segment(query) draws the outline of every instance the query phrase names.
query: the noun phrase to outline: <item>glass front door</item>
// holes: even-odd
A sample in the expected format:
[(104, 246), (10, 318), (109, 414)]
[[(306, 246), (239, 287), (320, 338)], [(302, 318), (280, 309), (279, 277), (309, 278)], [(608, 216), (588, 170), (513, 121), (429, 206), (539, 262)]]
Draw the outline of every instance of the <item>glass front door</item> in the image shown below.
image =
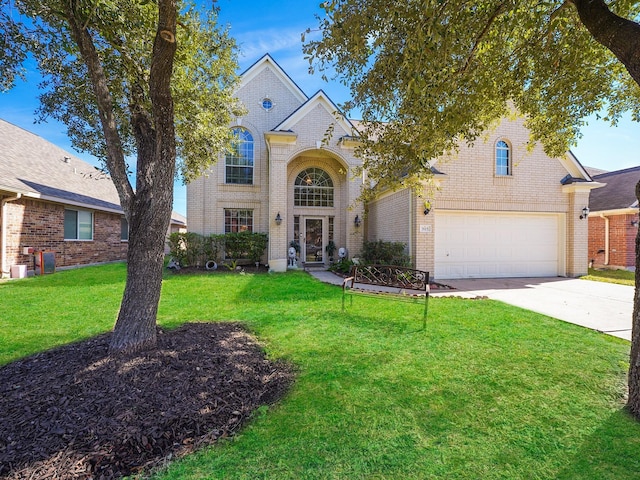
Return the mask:
[(303, 256), (305, 263), (320, 263), (324, 261), (323, 224), (323, 219), (319, 218), (305, 218), (304, 223), (304, 228), (305, 230), (303, 238), (303, 247), (304, 249)]

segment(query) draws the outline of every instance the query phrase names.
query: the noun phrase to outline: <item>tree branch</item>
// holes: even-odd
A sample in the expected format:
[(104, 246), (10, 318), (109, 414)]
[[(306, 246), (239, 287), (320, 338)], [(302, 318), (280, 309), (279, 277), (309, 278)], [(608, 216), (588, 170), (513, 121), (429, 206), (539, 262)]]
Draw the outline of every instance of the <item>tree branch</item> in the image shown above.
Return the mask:
[(595, 39), (597, 41), (608, 49), (621, 61), (638, 85), (640, 85), (640, 24), (617, 15), (610, 10), (604, 0), (569, 0), (576, 8), (581, 21)]
[(76, 15), (75, 2), (62, 2), (65, 9), (65, 15), (75, 42), (88, 69), (97, 102), (98, 110), (107, 148), (107, 154), (106, 163), (120, 198), (122, 207), (129, 218), (134, 191), (127, 177), (127, 168), (120, 136), (118, 132), (114, 113), (113, 102), (105, 75), (91, 35)]
[(461, 69), (458, 70), (457, 74), (463, 74), (467, 72), (469, 67), (482, 40), (486, 36), (495, 20), (505, 9), (505, 2), (503, 2), (498, 5), (496, 9), (486, 23), (484, 28), (476, 38), (473, 46), (466, 59), (464, 64)]

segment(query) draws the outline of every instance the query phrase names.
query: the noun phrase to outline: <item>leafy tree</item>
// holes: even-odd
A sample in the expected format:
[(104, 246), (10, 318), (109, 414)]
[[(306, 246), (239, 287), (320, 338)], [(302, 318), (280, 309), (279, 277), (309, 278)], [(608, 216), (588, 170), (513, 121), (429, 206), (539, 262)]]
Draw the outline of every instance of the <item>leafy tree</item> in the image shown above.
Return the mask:
[[(10, 87), (28, 53), (33, 55), (44, 78), (40, 112), (42, 118), (50, 116), (65, 123), (74, 146), (95, 155), (104, 161), (118, 192), (129, 226), (127, 281), (110, 348), (112, 352), (133, 351), (156, 345), (155, 325), (161, 286), (164, 244), (172, 207), (176, 158), (180, 159), (179, 167), (186, 179), (199, 174), (229, 141), (228, 122), (239, 111), (232, 97), (236, 66), (234, 42), (216, 24), (217, 10), (202, 11), (175, 0), (0, 0), (2, 8), (0, 31), (0, 67), (3, 72), (3, 88)], [(135, 186), (130, 183), (127, 158), (136, 157)]]
[[(358, 108), (363, 116), (363, 145), (360, 152), (366, 158), (364, 166), (372, 176), (387, 184), (397, 183), (399, 178), (419, 179), (428, 176), (430, 160), (455, 149), (461, 140), (471, 143), (497, 121), (515, 110), (525, 116), (532, 142), (540, 142), (548, 154), (562, 157), (579, 136), (586, 116), (605, 110), (607, 119), (614, 124), (624, 112), (629, 112), (633, 120), (640, 121), (640, 5), (635, 0), (549, 0), (523, 3), (515, 0), (451, 1), (431, 0), (388, 1), (384, 0), (330, 0), (323, 3), (327, 16), (320, 20), (321, 38), (305, 44), (312, 71), (334, 68), (339, 79), (350, 86), (353, 100), (345, 105), (346, 110)], [(636, 289), (634, 304), (628, 408), (640, 420), (640, 240), (636, 239)], [(636, 189), (640, 199), (640, 183)]]

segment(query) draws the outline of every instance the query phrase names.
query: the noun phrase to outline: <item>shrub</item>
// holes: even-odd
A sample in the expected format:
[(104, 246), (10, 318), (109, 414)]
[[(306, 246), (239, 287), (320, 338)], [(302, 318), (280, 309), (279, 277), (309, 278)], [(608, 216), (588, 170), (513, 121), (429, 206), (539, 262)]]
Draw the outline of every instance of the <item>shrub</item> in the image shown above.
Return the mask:
[(351, 267), (355, 264), (352, 260), (348, 259), (341, 259), (341, 260), (331, 265), (328, 270), (334, 272), (346, 275), (350, 272)]
[(362, 251), (360, 256), (361, 262), (367, 264), (390, 265), (395, 265), (408, 267), (412, 266), (411, 260), (409, 256), (406, 252), (406, 244), (399, 242), (386, 242), (379, 240), (375, 242), (364, 242)]
[(239, 259), (248, 259), (255, 263), (259, 261), (268, 244), (268, 235), (264, 233), (243, 232), (222, 234), (214, 234), (206, 236), (191, 232), (181, 233), (176, 232), (170, 235), (167, 242), (169, 246), (171, 256), (182, 266), (203, 266), (208, 260), (219, 261), (223, 251), (226, 257), (235, 261)]

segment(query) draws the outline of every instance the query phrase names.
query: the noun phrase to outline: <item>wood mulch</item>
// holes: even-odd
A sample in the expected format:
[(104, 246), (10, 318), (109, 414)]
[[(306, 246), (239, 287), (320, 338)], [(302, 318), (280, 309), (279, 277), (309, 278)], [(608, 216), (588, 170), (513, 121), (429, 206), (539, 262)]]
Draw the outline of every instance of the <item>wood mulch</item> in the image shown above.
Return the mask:
[(110, 333), (25, 358), (0, 368), (0, 479), (112, 479), (149, 471), (201, 447), (233, 434), (246, 422), (257, 407), (274, 403), (286, 393), (294, 378), (292, 366), (267, 360), (259, 344), (239, 323), (191, 323), (170, 331), (158, 330), (158, 348), (137, 354), (112, 357), (107, 355)]

